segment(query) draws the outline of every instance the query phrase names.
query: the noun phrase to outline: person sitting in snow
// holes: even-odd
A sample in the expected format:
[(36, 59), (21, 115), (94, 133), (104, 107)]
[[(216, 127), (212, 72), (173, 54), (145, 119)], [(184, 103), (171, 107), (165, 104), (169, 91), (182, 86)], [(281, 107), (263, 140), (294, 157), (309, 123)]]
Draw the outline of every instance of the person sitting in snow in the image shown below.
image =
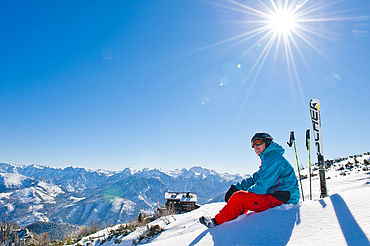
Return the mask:
[(203, 216), (199, 218), (200, 222), (210, 228), (236, 218), (240, 215), (249, 211), (261, 212), (271, 208), (285, 204), (298, 204), (300, 197), (297, 178), (292, 166), (283, 156), (285, 150), (278, 144), (274, 142), (272, 137), (267, 133), (256, 133), (251, 140), (252, 147), (261, 160), (261, 165), (258, 171), (253, 174), (254, 175), (230, 187), (225, 196), (225, 202), (228, 202), (215, 217)]

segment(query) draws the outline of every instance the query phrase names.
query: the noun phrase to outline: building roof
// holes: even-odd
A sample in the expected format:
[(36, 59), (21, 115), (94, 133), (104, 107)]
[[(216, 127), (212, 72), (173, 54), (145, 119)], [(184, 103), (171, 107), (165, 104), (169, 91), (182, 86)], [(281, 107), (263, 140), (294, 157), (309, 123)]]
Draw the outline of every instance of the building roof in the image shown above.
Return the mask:
[(165, 195), (165, 199), (168, 200), (177, 200), (183, 202), (197, 202), (197, 195), (196, 193), (186, 192), (166, 192)]

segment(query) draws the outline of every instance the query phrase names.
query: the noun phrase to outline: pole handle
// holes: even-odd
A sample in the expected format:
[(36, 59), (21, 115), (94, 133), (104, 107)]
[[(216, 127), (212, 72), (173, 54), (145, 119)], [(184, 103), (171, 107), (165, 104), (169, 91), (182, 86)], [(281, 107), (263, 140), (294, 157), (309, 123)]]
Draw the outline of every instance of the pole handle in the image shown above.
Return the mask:
[(291, 147), (292, 147), (293, 143), (295, 139), (294, 135), (294, 131), (291, 131), (290, 134), (290, 138), (288, 143), (287, 141), (288, 146)]

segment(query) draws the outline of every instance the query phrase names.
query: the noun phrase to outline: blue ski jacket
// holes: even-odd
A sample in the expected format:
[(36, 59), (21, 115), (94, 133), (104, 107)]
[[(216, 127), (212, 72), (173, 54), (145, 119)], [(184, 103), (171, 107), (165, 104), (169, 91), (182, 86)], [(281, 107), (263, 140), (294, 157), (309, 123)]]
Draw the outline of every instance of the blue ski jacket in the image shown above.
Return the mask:
[[(268, 194), (275, 195), (288, 192), (290, 193), (284, 202), (288, 204), (296, 204), (299, 202), (300, 196), (298, 185), (298, 181), (292, 166), (283, 156), (285, 150), (278, 144), (273, 141), (270, 144), (260, 156), (262, 162), (259, 170), (250, 177), (236, 184), (236, 188), (258, 194)], [(281, 200), (277, 195), (277, 199)]]

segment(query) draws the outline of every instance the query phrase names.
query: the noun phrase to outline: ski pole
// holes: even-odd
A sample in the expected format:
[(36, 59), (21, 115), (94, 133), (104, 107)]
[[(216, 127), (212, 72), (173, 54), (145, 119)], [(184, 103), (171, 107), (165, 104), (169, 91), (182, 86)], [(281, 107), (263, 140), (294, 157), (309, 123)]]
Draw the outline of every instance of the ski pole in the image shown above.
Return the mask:
[(311, 177), (311, 166), (310, 149), (310, 129), (307, 129), (306, 132), (306, 149), (308, 150), (309, 160), (309, 178), (310, 194), (310, 200), (312, 200), (312, 194)]
[(304, 202), (304, 197), (302, 184), (301, 180), (300, 169), (298, 159), (296, 148), (294, 133), (294, 131), (291, 131), (290, 136), (289, 142), (287, 142), (288, 146), (291, 147), (292, 147), (293, 144), (294, 146), (295, 156), (296, 158), (298, 170), (299, 178), (301, 188), (302, 198)]

